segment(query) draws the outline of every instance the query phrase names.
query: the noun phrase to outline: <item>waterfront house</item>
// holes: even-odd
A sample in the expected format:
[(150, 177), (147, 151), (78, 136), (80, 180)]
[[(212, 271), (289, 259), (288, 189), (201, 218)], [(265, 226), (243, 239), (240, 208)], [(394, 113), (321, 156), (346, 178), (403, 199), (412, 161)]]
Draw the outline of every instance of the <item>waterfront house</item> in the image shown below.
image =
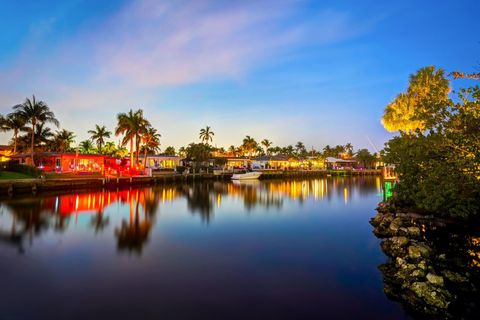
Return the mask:
[(232, 170), (236, 168), (246, 168), (252, 165), (252, 161), (248, 158), (244, 157), (217, 157), (210, 159), (210, 165), (215, 166), (213, 167), (219, 166), (223, 168), (221, 169), (228, 170)]
[(327, 157), (325, 161), (328, 170), (329, 169), (352, 169), (357, 165), (357, 161), (353, 159), (342, 159), (331, 157)]
[(253, 162), (252, 167), (258, 169), (272, 169), (283, 170), (292, 167), (293, 163), (289, 157), (285, 155), (279, 154), (277, 155), (265, 156), (261, 156), (254, 158)]
[[(157, 155), (148, 155), (146, 160), (145, 167), (153, 170), (166, 169), (175, 169), (176, 167), (181, 165), (181, 161), (183, 158), (177, 156)], [(139, 162), (140, 160), (140, 162), (143, 167), (144, 158), (140, 156)]]
[[(91, 154), (63, 153), (48, 152), (36, 153), (34, 156), (38, 168), (46, 172), (56, 172), (60, 173), (69, 172), (86, 173), (103, 172), (105, 161), (105, 155)], [(20, 164), (31, 164), (31, 154), (19, 154), (12, 156), (12, 159), (18, 160)]]

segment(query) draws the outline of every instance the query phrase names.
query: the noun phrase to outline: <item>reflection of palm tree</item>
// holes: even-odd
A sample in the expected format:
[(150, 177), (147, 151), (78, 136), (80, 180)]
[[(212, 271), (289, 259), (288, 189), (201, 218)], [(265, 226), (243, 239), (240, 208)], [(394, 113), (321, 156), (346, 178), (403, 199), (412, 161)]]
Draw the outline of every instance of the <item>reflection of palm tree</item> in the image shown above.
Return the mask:
[(96, 234), (102, 231), (108, 226), (109, 222), (109, 217), (105, 217), (103, 211), (98, 211), (91, 219), (91, 225), (94, 229), (95, 233)]
[(117, 245), (119, 250), (133, 251), (141, 255), (145, 243), (147, 242), (152, 226), (149, 216), (145, 213), (143, 221), (141, 221), (139, 210), (140, 201), (139, 196), (139, 191), (137, 191), (136, 196), (130, 200), (130, 219), (128, 223), (125, 219), (123, 219), (120, 228), (115, 229), (115, 234), (117, 238)]
[(193, 215), (197, 210), (200, 215), (202, 220), (209, 223), (213, 214), (213, 202), (210, 195), (211, 184), (195, 184), (190, 187), (185, 185), (183, 191), (186, 197), (189, 210)]

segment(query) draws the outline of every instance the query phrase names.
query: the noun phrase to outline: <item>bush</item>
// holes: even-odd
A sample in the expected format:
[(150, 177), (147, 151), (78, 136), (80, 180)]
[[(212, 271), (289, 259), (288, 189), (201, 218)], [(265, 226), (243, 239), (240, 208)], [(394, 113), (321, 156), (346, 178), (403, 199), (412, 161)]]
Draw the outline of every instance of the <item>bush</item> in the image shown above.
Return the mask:
[(18, 161), (9, 161), (7, 162), (3, 162), (1, 165), (2, 170), (7, 171), (16, 172), (28, 175), (32, 177), (37, 178), (41, 176), (43, 172), (39, 169), (33, 166), (21, 164), (18, 163)]

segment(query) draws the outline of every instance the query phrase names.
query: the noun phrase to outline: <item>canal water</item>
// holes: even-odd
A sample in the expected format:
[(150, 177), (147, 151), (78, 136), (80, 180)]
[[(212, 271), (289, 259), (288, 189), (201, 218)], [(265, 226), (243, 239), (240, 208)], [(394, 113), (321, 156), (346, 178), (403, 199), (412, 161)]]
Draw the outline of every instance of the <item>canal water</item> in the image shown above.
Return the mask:
[(320, 318), (403, 319), (407, 317), (401, 306), (387, 298), (383, 291), (382, 273), (377, 268), (387, 260), (368, 222), (382, 198), (381, 178), (365, 176), (286, 181), (214, 182), (160, 186), (112, 191), (96, 191), (23, 197), (0, 200), (0, 319), (89, 319), (93, 318), (170, 319), (316, 319)]

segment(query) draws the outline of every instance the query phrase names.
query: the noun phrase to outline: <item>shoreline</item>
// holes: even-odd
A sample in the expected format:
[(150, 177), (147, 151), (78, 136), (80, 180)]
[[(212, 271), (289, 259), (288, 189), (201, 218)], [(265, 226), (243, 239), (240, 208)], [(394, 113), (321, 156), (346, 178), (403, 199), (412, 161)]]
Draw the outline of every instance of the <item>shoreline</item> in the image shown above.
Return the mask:
[[(208, 173), (186, 175), (178, 174), (164, 174), (152, 176), (108, 177), (90, 177), (43, 179), (28, 179), (0, 180), (0, 196), (11, 196), (19, 194), (31, 194), (35, 195), (42, 192), (58, 190), (99, 189), (105, 188), (112, 189), (129, 186), (143, 186), (181, 182), (206, 181), (230, 181), (231, 174), (226, 174), (216, 175)], [(328, 170), (321, 170), (319, 171), (268, 171), (262, 172), (261, 180), (272, 179), (284, 179), (307, 178), (335, 176), (351, 176), (374, 175), (381, 175), (381, 170), (375, 170), (342, 171)]]

